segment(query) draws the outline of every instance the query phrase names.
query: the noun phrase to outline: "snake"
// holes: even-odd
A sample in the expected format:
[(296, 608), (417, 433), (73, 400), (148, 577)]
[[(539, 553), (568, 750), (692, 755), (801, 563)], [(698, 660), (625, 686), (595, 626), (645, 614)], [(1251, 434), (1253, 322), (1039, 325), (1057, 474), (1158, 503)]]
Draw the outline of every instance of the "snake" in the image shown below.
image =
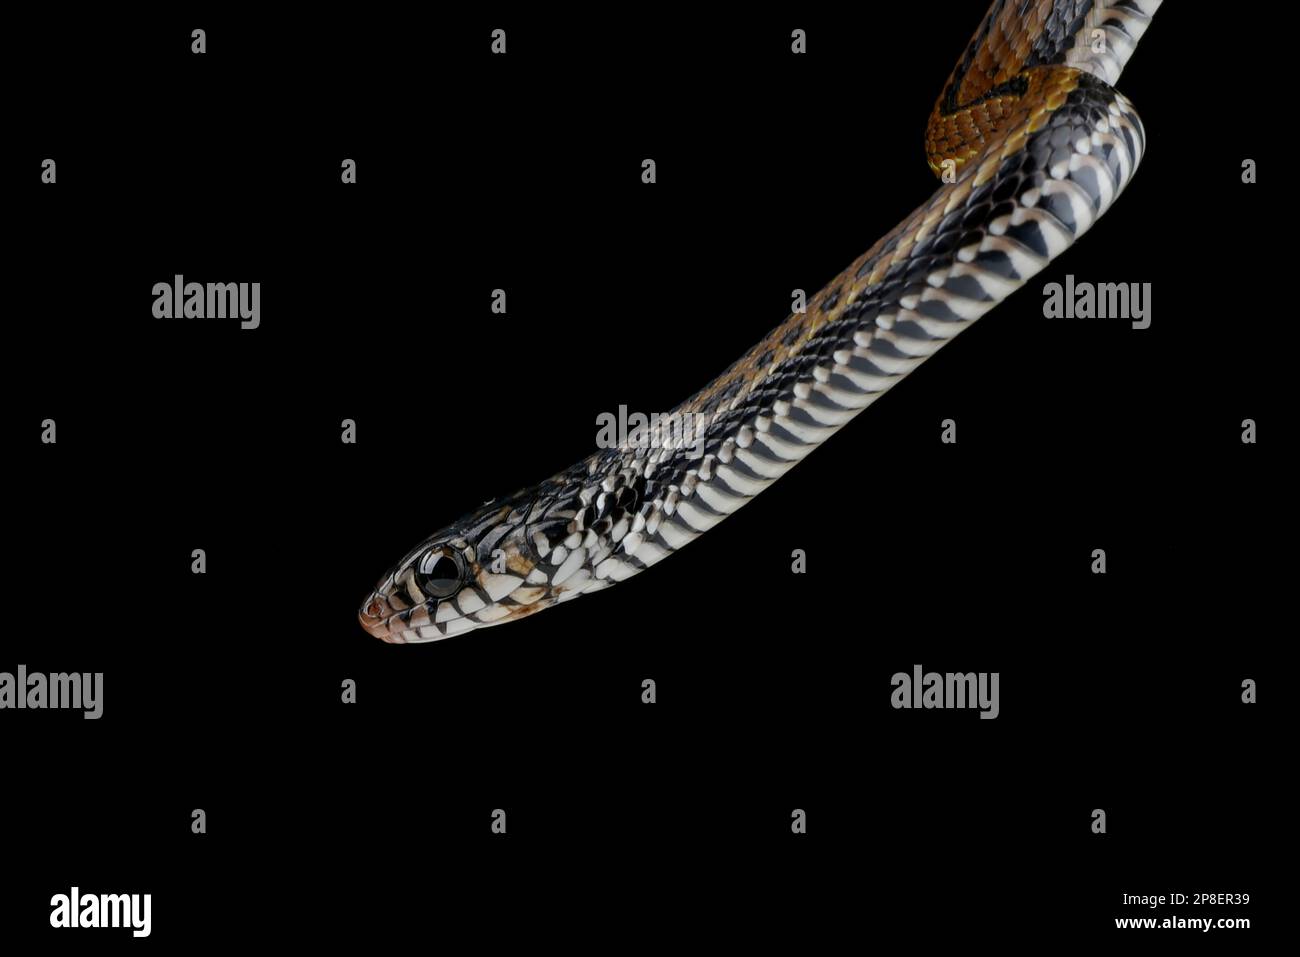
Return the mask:
[(925, 127), (926, 160), (941, 182), (934, 194), (705, 387), (663, 417), (655, 417), (537, 485), (491, 500), (418, 544), (384, 575), (358, 611), (367, 633), (394, 644), (428, 642), (520, 619), (632, 577), (663, 560), (741, 508), (952, 339), (1060, 256), (1106, 212), (1133, 177), (1145, 149), (1146, 133), (1130, 101), (1113, 87), (1162, 0), (994, 0), (941, 91)]

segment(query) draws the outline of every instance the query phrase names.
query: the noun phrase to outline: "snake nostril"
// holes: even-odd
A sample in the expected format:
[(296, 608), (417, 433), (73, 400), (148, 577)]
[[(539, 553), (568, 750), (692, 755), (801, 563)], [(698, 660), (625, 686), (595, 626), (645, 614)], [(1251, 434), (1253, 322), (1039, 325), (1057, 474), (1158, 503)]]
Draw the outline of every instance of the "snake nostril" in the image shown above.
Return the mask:
[(373, 600), (364, 608), (364, 614), (371, 619), (379, 619), (382, 615), (383, 609), (381, 603), (377, 600)]

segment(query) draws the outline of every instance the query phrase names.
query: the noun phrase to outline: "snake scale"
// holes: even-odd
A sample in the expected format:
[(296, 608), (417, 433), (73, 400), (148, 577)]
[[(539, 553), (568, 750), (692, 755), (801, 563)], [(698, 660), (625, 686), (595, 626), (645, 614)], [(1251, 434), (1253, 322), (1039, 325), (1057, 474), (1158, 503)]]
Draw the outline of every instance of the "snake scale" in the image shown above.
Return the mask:
[[(1130, 103), (1112, 87), (1162, 0), (995, 0), (940, 94), (927, 126), (926, 151), (941, 184), (929, 199), (724, 372), (654, 427), (641, 430), (618, 447), (603, 449), (535, 486), (492, 501), (418, 545), (382, 579), (360, 610), (361, 625), (373, 636), (396, 643), (431, 641), (523, 617), (630, 577), (665, 558), (740, 508), (941, 347), (1060, 255), (1106, 211), (1133, 176), (1144, 149), (1144, 130)], [(692, 437), (674, 425), (700, 421), (701, 432)]]

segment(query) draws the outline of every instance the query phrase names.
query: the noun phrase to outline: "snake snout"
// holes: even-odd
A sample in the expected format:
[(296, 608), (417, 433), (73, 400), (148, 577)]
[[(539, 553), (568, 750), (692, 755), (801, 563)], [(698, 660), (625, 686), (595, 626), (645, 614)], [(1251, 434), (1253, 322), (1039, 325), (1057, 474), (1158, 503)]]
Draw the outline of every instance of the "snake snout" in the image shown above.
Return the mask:
[(377, 592), (372, 594), (363, 604), (358, 615), (361, 626), (371, 635), (386, 641), (391, 641), (387, 619), (394, 614), (394, 610), (384, 597)]

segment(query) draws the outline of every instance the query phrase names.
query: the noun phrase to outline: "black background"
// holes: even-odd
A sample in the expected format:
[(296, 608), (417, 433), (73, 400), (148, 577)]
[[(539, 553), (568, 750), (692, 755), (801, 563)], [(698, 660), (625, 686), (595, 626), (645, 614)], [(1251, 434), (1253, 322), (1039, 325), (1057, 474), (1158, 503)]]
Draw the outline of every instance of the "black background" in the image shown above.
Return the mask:
[[(1119, 83), (1145, 120), (1149, 150), (1130, 190), (1079, 244), (731, 520), (666, 563), (616, 588), (514, 624), (422, 646), (388, 646), (364, 635), (354, 617), (371, 584), (415, 543), (486, 499), (545, 478), (591, 451), (600, 412), (669, 410), (785, 317), (794, 287), (811, 294), (934, 191), (920, 143), (929, 108), (985, 9), (977, 3), (828, 13), (611, 10), (589, 15), (349, 13), (276, 22), (193, 14), (15, 24), (5, 177), (11, 307), (4, 328), (10, 590), (0, 670), (104, 672), (104, 716), (5, 710), (5, 939), (39, 935), (43, 946), (149, 946), (123, 931), (49, 932), (49, 896), (69, 890), (153, 893), (153, 947), (258, 939), (385, 946), (411, 930), (437, 946), (468, 932), (482, 944), (793, 944), (812, 951), (877, 941), (1100, 939), (1146, 947), (1160, 931), (1115, 931), (1121, 893), (1250, 892), (1250, 906), (1194, 914), (1253, 918), (1234, 948), (1263, 938), (1277, 819), (1284, 547), (1280, 367), (1289, 318), (1270, 221), (1285, 198), (1265, 27), (1196, 21), (1188, 4), (1166, 4)], [(889, 677), (913, 666), (1001, 673), (1001, 715), (891, 710)], [(263, 325), (152, 319), (152, 285), (180, 273), (189, 281), (261, 281)], [(1041, 286), (1070, 274), (1091, 282), (1151, 282), (1154, 323), (1043, 319)], [(1260, 705), (1240, 704), (1244, 677), (1262, 682)], [(508, 56), (489, 55), (489, 33), (508, 30)], [(809, 54), (789, 54), (794, 26), (809, 31)], [(1259, 161), (1261, 184), (1240, 183), (1242, 159)], [(339, 184), (342, 158), (357, 160), (358, 185)], [(39, 184), (44, 157), (58, 160), (58, 185)], [(508, 811), (508, 835), (489, 833), (492, 808)], [(1090, 574), (1091, 549), (1106, 548), (1109, 573)], [(358, 445), (339, 442), (341, 419), (358, 421)], [(207, 550), (208, 574), (190, 574), (191, 548)], [(45, 417), (58, 420), (58, 445), (38, 442)], [(207, 55), (189, 53), (193, 27), (207, 29)], [(1245, 417), (1259, 422), (1259, 445), (1239, 442)], [(808, 835), (789, 833), (794, 807), (808, 811)], [(791, 549), (807, 550), (808, 574), (790, 574)], [(488, 310), (495, 287), (508, 291), (508, 316)], [(208, 834), (190, 833), (191, 809), (206, 809)], [(938, 441), (946, 417), (958, 421), (958, 445)], [(1108, 834), (1089, 833), (1095, 807), (1107, 809)], [(658, 184), (640, 183), (643, 158), (657, 160)], [(658, 704), (640, 703), (644, 677), (658, 682)], [(358, 682), (358, 704), (339, 703), (345, 678)]]

